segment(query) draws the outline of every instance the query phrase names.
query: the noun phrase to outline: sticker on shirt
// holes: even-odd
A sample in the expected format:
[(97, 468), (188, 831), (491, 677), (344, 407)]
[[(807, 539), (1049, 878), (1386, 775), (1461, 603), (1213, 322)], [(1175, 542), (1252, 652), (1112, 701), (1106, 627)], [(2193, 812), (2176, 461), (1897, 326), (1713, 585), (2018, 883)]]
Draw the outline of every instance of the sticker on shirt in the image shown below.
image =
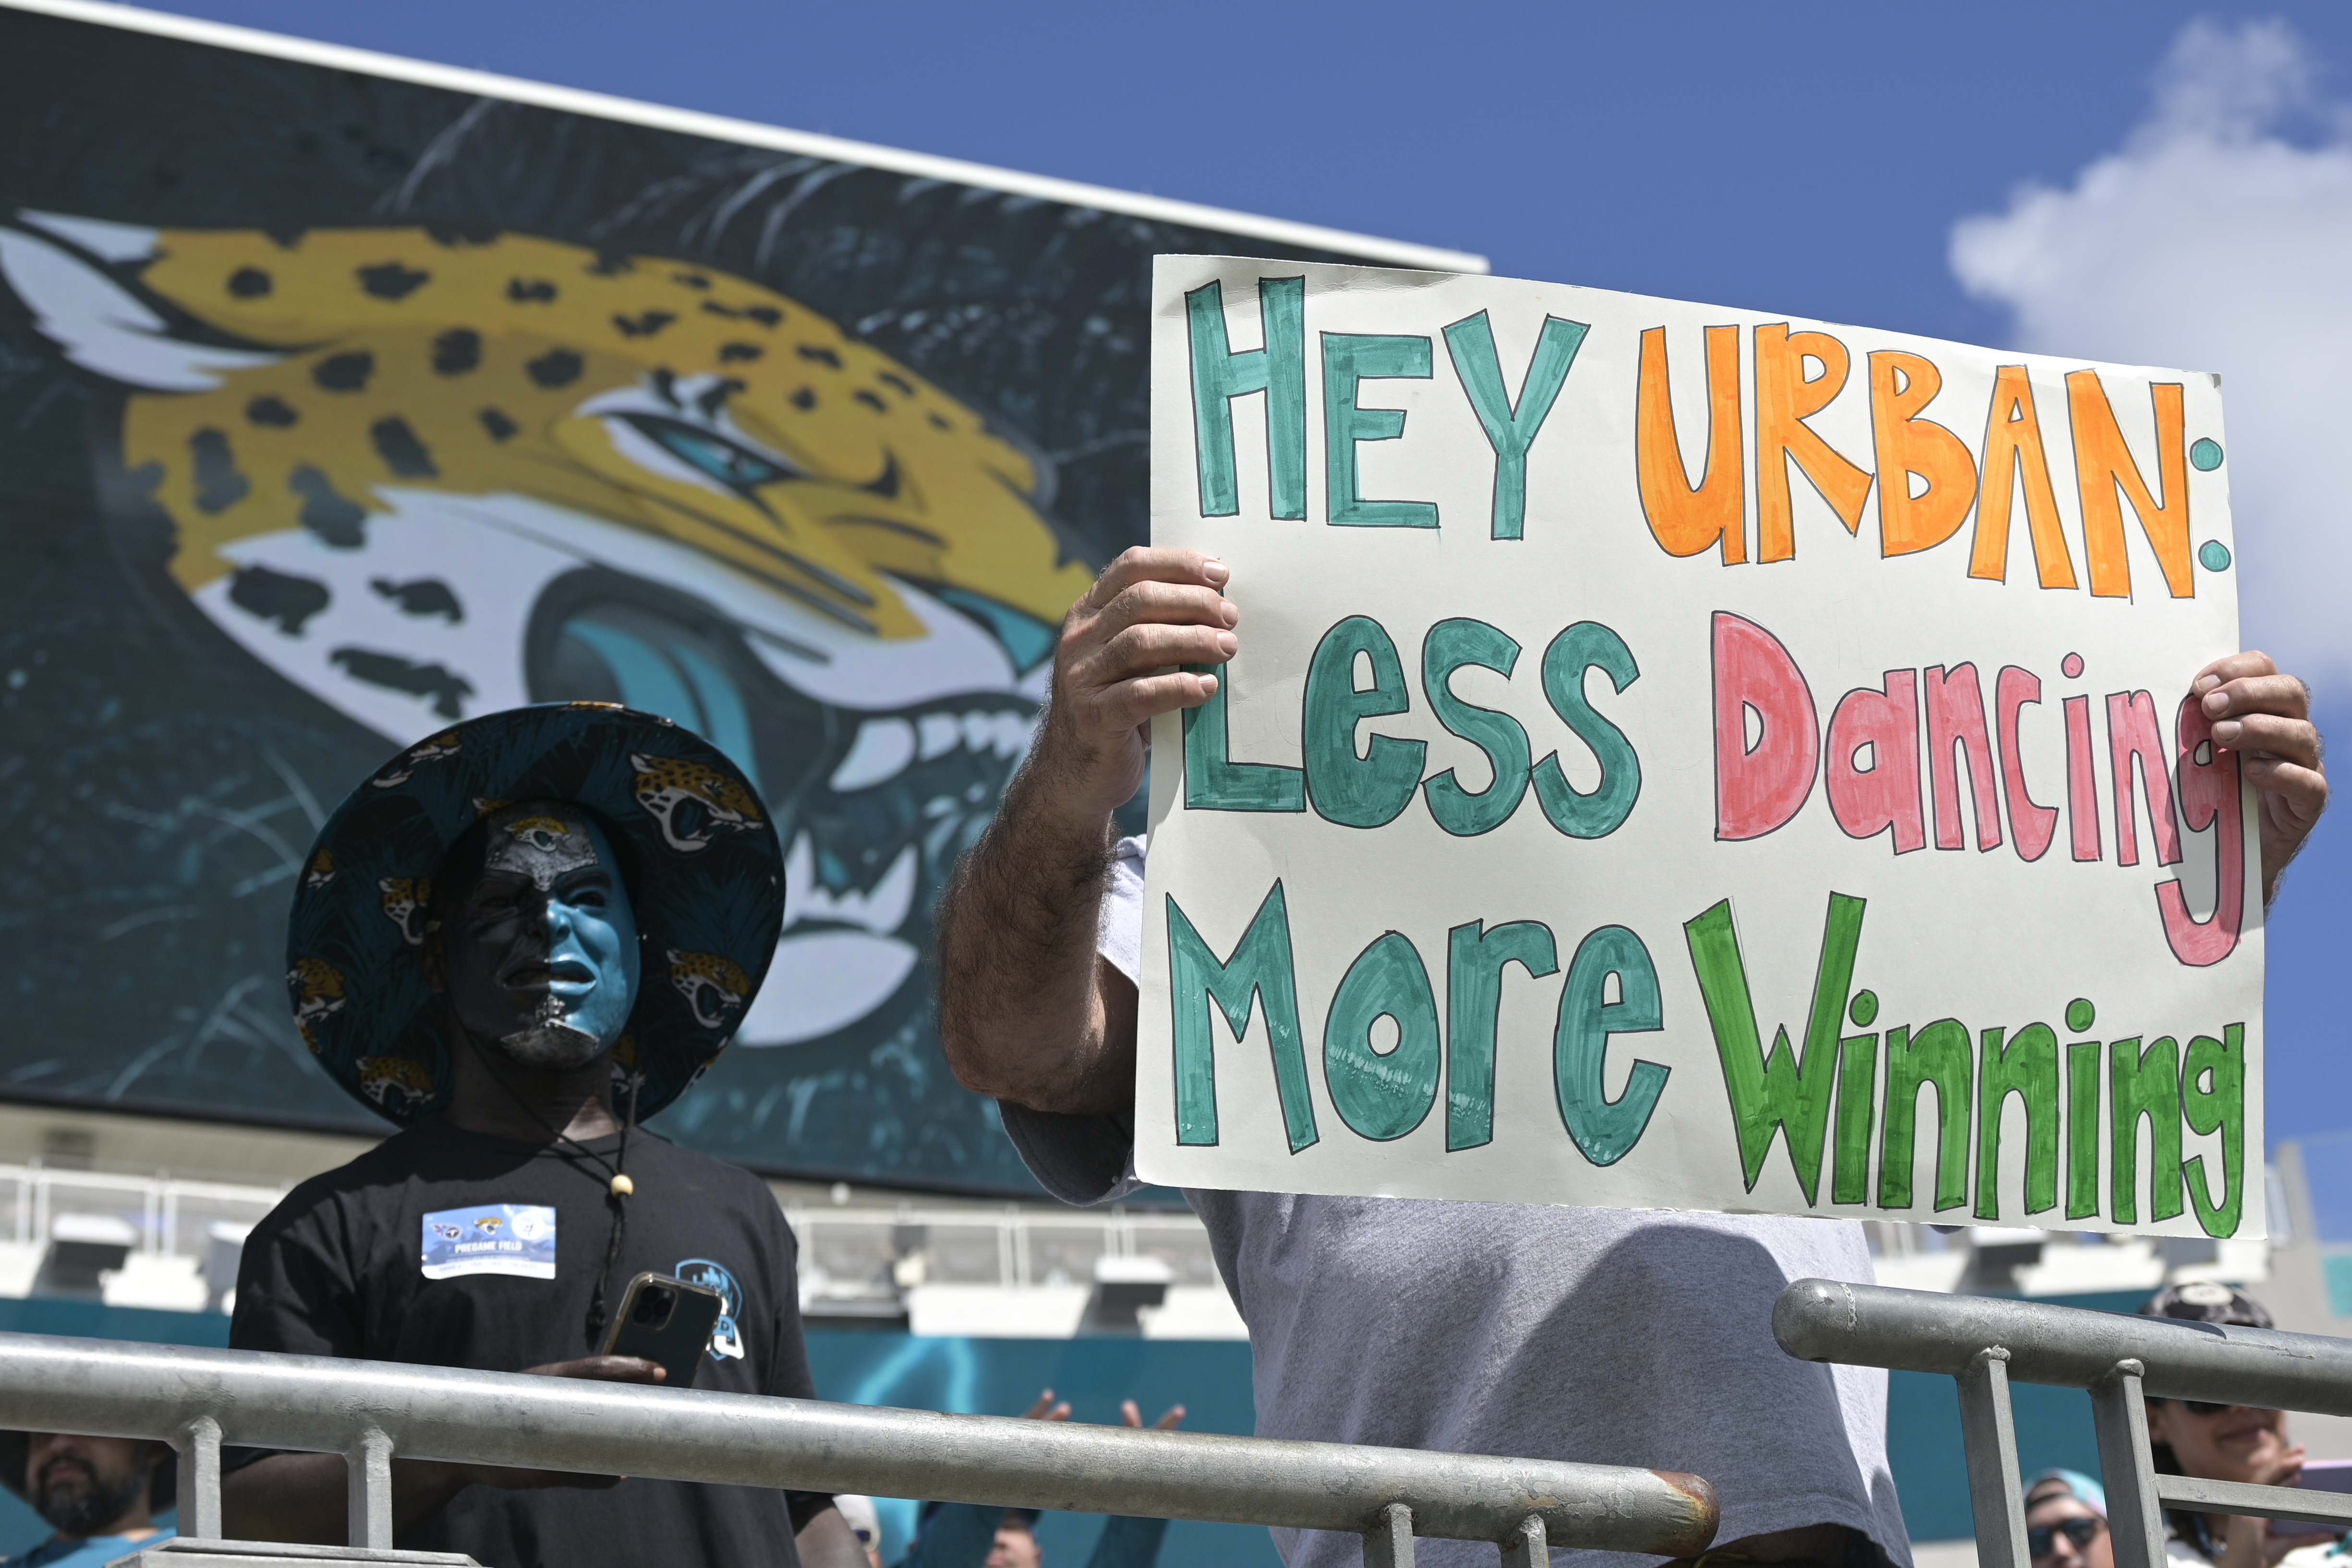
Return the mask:
[(713, 1361), (744, 1357), (746, 1353), (736, 1321), (742, 1309), (742, 1298), (734, 1276), (723, 1266), (712, 1260), (698, 1258), (680, 1260), (674, 1270), (675, 1277), (690, 1283), (703, 1285), (719, 1292), (722, 1298), (721, 1312), (714, 1326), (708, 1352)]
[(547, 1206), (486, 1204), (425, 1214), (423, 1220), (422, 1272), (426, 1279), (441, 1280), (471, 1275), (505, 1275), (552, 1281), (556, 1266), (556, 1210)]

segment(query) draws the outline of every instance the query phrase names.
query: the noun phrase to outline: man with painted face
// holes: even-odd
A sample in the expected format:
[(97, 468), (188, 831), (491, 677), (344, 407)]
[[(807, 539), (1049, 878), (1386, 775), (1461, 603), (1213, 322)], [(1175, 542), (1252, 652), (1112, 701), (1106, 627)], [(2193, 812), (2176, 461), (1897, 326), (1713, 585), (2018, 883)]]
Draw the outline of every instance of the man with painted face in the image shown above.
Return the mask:
[[(695, 1385), (734, 1392), (813, 1397), (798, 1316), (793, 1239), (765, 1185), (740, 1170), (679, 1149), (636, 1126), (699, 1074), (748, 1008), (782, 921), (781, 866), (772, 831), (731, 762), (667, 721), (590, 704), (488, 715), (412, 747), (358, 789), (320, 833), (297, 895), (289, 945), (296, 1019), (323, 1067), (404, 1130), (354, 1163), (303, 1184), (254, 1232), (244, 1250), (231, 1342), (236, 1347), (636, 1383), (663, 1381), (653, 1363), (596, 1354), (627, 1279), (645, 1271), (713, 1284), (726, 1300)], [(856, 1538), (824, 1495), (394, 1459), (394, 1532), (401, 1547), (465, 1552), (489, 1568), (677, 1562), (716, 1567), (863, 1563)], [(224, 1490), (225, 1530), (231, 1538), (341, 1542), (346, 1530), (346, 1461), (334, 1455), (236, 1453)]]

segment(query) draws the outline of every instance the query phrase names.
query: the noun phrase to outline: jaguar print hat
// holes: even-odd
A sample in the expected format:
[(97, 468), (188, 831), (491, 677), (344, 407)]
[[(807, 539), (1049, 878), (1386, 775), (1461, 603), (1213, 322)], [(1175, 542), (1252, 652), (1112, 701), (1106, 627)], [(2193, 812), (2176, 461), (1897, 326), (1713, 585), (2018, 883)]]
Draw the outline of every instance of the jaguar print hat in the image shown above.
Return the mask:
[(345, 1090), (375, 1112), (404, 1126), (446, 1105), (453, 1085), (440, 999), (425, 984), (421, 956), (433, 875), (447, 849), (480, 818), (514, 800), (550, 800), (576, 803), (598, 816), (620, 856), (645, 956), (638, 998), (615, 1058), (615, 1074), (644, 1073), (636, 1113), (646, 1118), (678, 1097), (718, 1056), (745, 1016), (773, 955), (785, 904), (782, 854), (764, 807), (742, 774), (720, 751), (668, 719), (603, 703), (532, 706), (478, 716), (406, 748), (352, 793), (325, 825), (307, 858), (289, 918), (288, 981), (297, 1026), (314, 1056)]

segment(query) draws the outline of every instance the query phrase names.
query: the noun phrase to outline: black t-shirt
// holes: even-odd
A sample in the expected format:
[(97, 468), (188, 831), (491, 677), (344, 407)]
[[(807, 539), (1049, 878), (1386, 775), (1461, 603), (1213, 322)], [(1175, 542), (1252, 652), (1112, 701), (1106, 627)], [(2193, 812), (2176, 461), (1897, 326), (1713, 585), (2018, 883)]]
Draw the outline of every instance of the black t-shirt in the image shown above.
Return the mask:
[[(607, 1254), (611, 1222), (605, 1170), (562, 1146), (519, 1143), (463, 1131), (435, 1118), (408, 1129), (347, 1166), (301, 1184), (252, 1233), (244, 1248), (230, 1339), (234, 1348), (510, 1372), (593, 1354), (583, 1320)], [(627, 1280), (644, 1270), (713, 1284), (729, 1299), (695, 1388), (814, 1398), (798, 1308), (794, 1239), (769, 1189), (751, 1175), (638, 1131), (630, 1137), (626, 1166), (635, 1186), (624, 1245), (608, 1289), (607, 1312), (616, 1311)], [(682, 1562), (701, 1568), (797, 1568), (792, 1511), (816, 1500), (765, 1489), (631, 1479), (607, 1490), (468, 1488), (397, 1543), (403, 1548), (467, 1553), (488, 1568), (581, 1568)], [(610, 1160), (617, 1134), (585, 1145)]]

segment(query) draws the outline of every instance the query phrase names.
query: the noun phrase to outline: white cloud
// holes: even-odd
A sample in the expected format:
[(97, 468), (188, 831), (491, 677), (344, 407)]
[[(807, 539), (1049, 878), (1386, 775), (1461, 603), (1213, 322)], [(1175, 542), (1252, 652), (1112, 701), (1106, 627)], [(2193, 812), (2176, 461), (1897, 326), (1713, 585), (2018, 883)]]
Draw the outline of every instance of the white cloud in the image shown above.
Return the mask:
[[(2068, 188), (2026, 187), (2004, 214), (1971, 216), (1955, 225), (1949, 260), (1965, 289), (2013, 311), (2017, 345), (2032, 351), (2223, 372), (2231, 487), (2239, 551), (2243, 638), (2338, 692), (2352, 683), (2352, 114), (2318, 95), (2312, 58), (2294, 32), (2275, 21), (2227, 28), (2199, 21), (2183, 30), (2158, 75), (2152, 110), (2118, 150), (2086, 165)], [(2282, 129), (2296, 122), (2321, 127), (2317, 140), (2298, 145)]]

